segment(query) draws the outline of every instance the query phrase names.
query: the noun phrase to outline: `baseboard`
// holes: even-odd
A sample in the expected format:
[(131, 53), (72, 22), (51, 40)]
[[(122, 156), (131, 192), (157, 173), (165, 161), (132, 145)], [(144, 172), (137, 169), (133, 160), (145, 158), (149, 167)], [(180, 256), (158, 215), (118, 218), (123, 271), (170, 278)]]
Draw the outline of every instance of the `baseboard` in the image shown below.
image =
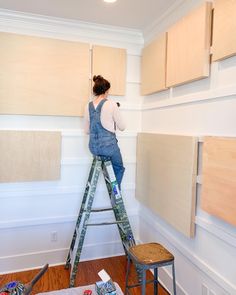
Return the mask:
[[(10, 256), (0, 257), (0, 275), (10, 273), (23, 271), (35, 269), (40, 268), (48, 262), (49, 266), (61, 265), (65, 264), (66, 258), (68, 254), (69, 248), (60, 248), (51, 250), (19, 254)], [(115, 241), (99, 244), (94, 244), (84, 245), (80, 261), (84, 261), (123, 255), (124, 253), (121, 241)]]

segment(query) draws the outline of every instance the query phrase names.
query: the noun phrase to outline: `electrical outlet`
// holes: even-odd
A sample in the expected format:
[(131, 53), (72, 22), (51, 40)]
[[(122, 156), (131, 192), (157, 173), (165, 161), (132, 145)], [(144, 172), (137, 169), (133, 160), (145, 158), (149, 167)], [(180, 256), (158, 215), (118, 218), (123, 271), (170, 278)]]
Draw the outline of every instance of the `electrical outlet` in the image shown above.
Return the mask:
[(53, 231), (52, 233), (51, 231), (51, 240), (52, 242), (56, 242), (58, 239), (58, 235), (57, 231)]

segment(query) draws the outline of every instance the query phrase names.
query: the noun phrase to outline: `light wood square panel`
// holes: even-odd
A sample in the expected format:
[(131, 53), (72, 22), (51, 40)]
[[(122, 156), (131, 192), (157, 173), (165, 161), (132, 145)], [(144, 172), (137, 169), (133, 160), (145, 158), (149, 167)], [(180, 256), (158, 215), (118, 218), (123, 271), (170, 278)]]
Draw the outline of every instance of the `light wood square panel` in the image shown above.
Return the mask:
[(30, 131), (0, 131), (0, 182), (4, 182), (41, 181), (55, 180), (60, 179), (61, 147), (61, 136), (60, 132)]
[(209, 76), (210, 50), (211, 22), (211, 17), (212, 5), (208, 2), (195, 9), (179, 21), (168, 30), (167, 55), (167, 86), (169, 87), (181, 84), (203, 78)]
[(111, 88), (109, 92), (112, 95), (125, 95), (126, 89), (126, 64), (127, 60), (126, 53), (126, 49), (94, 45), (93, 48), (92, 68), (92, 72), (93, 76), (96, 75), (101, 75), (111, 83)]
[(213, 30), (213, 42), (212, 46), (213, 60), (214, 61), (226, 58), (236, 54), (236, 0), (214, 0), (214, 7)]
[(48, 115), (75, 116), (82, 116), (84, 109), (89, 97), (89, 89), (90, 57), (89, 44), (45, 38), (27, 36), (2, 32), (0, 35), (0, 114)]
[(136, 198), (155, 213), (161, 217), (176, 229), (188, 237), (194, 237), (194, 232), (195, 207), (196, 199), (196, 184), (197, 162), (197, 138), (189, 136), (167, 135), (161, 134), (139, 133), (137, 141), (137, 159), (136, 182)]
[(205, 137), (203, 145), (202, 182), (201, 208), (211, 214), (235, 226), (236, 226), (236, 138), (209, 137)]
[(142, 52), (141, 65), (141, 94), (146, 95), (166, 89), (166, 50), (167, 34), (165, 33), (145, 47)]

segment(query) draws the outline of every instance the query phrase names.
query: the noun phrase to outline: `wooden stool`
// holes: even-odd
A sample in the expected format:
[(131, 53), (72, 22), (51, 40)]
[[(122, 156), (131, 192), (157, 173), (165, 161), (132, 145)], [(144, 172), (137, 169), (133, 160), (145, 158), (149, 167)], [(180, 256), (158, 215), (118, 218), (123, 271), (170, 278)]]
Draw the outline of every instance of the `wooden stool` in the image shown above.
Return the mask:
[[(148, 243), (146, 244), (137, 245), (130, 247), (127, 251), (128, 257), (128, 261), (126, 275), (126, 280), (125, 295), (130, 294), (129, 289), (139, 286), (142, 286), (142, 295), (146, 294), (146, 283), (154, 283), (154, 294), (157, 295), (158, 293), (158, 268), (163, 266), (172, 265), (173, 287), (173, 294), (176, 295), (175, 269), (174, 268), (174, 256), (166, 249), (161, 245), (157, 243)], [(135, 266), (140, 270), (141, 274), (141, 279), (139, 283), (132, 285), (128, 285), (129, 273), (130, 269), (130, 265), (131, 259)], [(154, 269), (154, 279), (152, 280), (146, 281), (146, 270), (150, 269)]]

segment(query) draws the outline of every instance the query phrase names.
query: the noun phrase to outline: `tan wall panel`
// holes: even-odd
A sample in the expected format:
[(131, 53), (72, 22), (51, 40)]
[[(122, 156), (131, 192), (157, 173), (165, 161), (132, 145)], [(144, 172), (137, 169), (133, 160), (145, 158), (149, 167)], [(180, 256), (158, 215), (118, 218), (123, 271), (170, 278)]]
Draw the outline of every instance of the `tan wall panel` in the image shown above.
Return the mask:
[(141, 94), (144, 95), (150, 94), (159, 91), (166, 89), (166, 50), (167, 34), (165, 33), (157, 39), (152, 42), (147, 46), (143, 49), (142, 53), (141, 66)]
[(61, 148), (61, 136), (60, 132), (23, 131), (0, 131), (0, 182), (11, 182), (56, 180), (60, 178)]
[(93, 46), (92, 70), (92, 75), (101, 75), (111, 83), (111, 87), (110, 92), (111, 95), (125, 95), (126, 87), (126, 49), (115, 48), (103, 46)]
[(236, 226), (236, 138), (205, 137), (203, 147), (203, 168), (201, 203), (202, 209), (213, 215), (214, 215)]
[(236, 54), (236, 0), (214, 0), (214, 7), (213, 30), (213, 46), (212, 44), (213, 61), (219, 60)]
[(210, 46), (211, 18), (211, 3), (206, 3), (187, 15), (168, 30), (167, 55), (167, 86), (169, 87), (195, 80), (209, 76)]
[(0, 33), (0, 114), (48, 115), (81, 116), (83, 115), (84, 108), (89, 96), (89, 44), (44, 38), (26, 36), (8, 33)]
[(143, 203), (179, 231), (189, 237), (194, 236), (194, 223), (196, 196), (196, 180), (197, 158), (197, 142), (196, 137), (184, 136), (141, 133), (138, 135), (137, 150), (137, 163), (136, 186), (136, 198)]

